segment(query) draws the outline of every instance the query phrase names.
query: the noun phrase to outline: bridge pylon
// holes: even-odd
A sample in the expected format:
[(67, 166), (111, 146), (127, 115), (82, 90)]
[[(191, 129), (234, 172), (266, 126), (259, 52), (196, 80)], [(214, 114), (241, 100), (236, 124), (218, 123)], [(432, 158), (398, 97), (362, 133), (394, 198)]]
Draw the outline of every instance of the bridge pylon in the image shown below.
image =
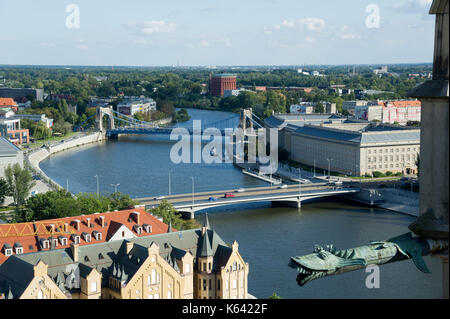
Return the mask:
[(243, 129), (244, 135), (255, 135), (254, 129), (253, 126), (253, 115), (252, 108), (248, 108), (250, 109), (242, 109), (240, 113), (240, 116), (239, 127)]
[[(106, 107), (98, 107), (96, 111), (96, 129), (100, 131), (101, 132), (106, 132), (107, 129), (115, 129), (114, 119), (113, 117), (112, 110), (112, 106), (108, 106)], [(108, 127), (106, 128), (103, 127), (103, 118), (104, 114), (108, 116)]]

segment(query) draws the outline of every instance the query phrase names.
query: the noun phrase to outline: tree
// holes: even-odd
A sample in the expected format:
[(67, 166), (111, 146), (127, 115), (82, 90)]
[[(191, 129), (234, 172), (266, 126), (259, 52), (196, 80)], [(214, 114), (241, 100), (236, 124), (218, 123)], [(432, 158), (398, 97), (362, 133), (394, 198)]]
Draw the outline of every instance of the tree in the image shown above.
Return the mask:
[(7, 182), (4, 178), (0, 178), (0, 205), (3, 205), (6, 195), (7, 197), (10, 193), (10, 189), (9, 186)]
[(25, 169), (22, 169), (20, 165), (17, 163), (12, 166), (9, 164), (5, 171), (6, 180), (10, 189), (13, 200), (16, 207), (17, 207), (25, 203), (26, 198), (29, 196), (31, 190), (37, 183), (33, 181), (31, 173)]
[(314, 107), (314, 112), (317, 113), (324, 113), (325, 110), (323, 104), (319, 102), (320, 103), (317, 103)]
[(275, 293), (274, 291), (272, 295), (267, 298), (269, 299), (283, 299)]
[(181, 216), (179, 215), (171, 203), (164, 199), (160, 202), (159, 206), (150, 210), (151, 213), (159, 217), (163, 217), (163, 222), (167, 224), (171, 224), (174, 229), (181, 230), (196, 228), (200, 226), (195, 220), (190, 220), (186, 221), (182, 220)]

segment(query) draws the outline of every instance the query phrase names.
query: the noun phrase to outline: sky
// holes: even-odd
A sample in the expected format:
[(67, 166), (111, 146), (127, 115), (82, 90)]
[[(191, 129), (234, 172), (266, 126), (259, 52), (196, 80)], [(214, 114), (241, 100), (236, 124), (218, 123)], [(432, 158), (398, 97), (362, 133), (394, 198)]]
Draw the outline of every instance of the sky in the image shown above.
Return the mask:
[(329, 65), (411, 63), (432, 62), (434, 34), (434, 16), (428, 14), (432, 0), (229, 0), (225, 1), (211, 0), (70, 0), (0, 0), (0, 64), (51, 65), (154, 66), (293, 65)]

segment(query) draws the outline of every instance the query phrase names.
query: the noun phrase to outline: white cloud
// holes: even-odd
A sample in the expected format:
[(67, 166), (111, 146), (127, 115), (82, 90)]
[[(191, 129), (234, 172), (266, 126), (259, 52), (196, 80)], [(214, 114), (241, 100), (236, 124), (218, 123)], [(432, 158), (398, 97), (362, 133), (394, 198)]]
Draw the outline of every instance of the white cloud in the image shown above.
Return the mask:
[(318, 31), (322, 30), (325, 26), (325, 20), (318, 18), (305, 18), (307, 19), (302, 19), (298, 20), (298, 23), (304, 26), (310, 31)]
[(160, 21), (146, 21), (143, 23), (142, 30), (141, 28), (142, 33), (152, 35), (150, 34), (155, 34), (172, 33), (176, 31), (177, 27), (178, 26), (174, 23), (169, 23), (162, 20)]
[(315, 38), (314, 38), (310, 36), (306, 36), (305, 39), (306, 42), (308, 43), (312, 43), (316, 42)]
[(80, 44), (76, 46), (78, 47), (76, 48), (83, 50), (87, 50), (90, 48), (85, 44)]
[(318, 18), (314, 18), (308, 17), (310, 18), (299, 19), (290, 21), (285, 19), (279, 24), (275, 24), (270, 27), (264, 27), (263, 32), (268, 35), (272, 34), (275, 30), (279, 30), (283, 28), (288, 29), (293, 29), (298, 27), (300, 28), (304, 28), (309, 31), (321, 31), (325, 26), (325, 20)]
[(428, 14), (428, 11), (431, 6), (432, 0), (408, 0), (404, 2), (400, 2), (392, 5), (392, 8), (399, 11), (403, 13), (422, 14)]
[(221, 44), (227, 47), (231, 47), (232, 46), (232, 42), (230, 38), (221, 38), (217, 41), (220, 45)]

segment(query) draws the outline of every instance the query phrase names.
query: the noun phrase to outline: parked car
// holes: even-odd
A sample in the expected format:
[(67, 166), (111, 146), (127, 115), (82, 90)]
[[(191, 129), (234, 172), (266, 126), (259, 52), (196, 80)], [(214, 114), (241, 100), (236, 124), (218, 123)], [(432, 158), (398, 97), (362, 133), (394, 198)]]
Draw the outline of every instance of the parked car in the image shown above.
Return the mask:
[(209, 197), (209, 199), (207, 200), (212, 201), (217, 201), (217, 198), (215, 197)]
[(224, 198), (230, 198), (235, 197), (235, 195), (231, 193), (226, 193), (224, 196)]
[(37, 175), (33, 175), (32, 179), (33, 177), (33, 180), (41, 180), (41, 178)]

